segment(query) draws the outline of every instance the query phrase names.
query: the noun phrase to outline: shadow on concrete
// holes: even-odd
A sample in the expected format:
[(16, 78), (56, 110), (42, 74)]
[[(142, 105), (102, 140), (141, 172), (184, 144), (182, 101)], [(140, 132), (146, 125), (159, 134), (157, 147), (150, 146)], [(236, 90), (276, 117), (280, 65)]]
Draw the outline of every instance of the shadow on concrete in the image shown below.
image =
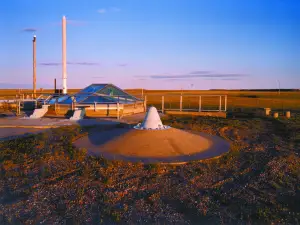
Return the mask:
[[(130, 132), (134, 129), (127, 125), (122, 123), (118, 125), (109, 125), (96, 127), (89, 129), (88, 134), (86, 137), (81, 138), (74, 142), (75, 146), (79, 148), (83, 148), (87, 149), (89, 154), (96, 156), (101, 156), (109, 160), (120, 160), (133, 162), (152, 163), (180, 163), (192, 161), (196, 161), (215, 157), (219, 156), (229, 151), (230, 147), (230, 143), (222, 138), (217, 136), (213, 136), (205, 133), (193, 132), (195, 134), (200, 135), (208, 139), (212, 142), (212, 145), (207, 149), (198, 153), (187, 155), (183, 155), (171, 157), (144, 157), (130, 156), (108, 152), (102, 146), (107, 143), (115, 140), (129, 132)], [(122, 146), (117, 147), (122, 149)], [(145, 149), (139, 149), (142, 151)], [(138, 138), (136, 141), (139, 142)]]

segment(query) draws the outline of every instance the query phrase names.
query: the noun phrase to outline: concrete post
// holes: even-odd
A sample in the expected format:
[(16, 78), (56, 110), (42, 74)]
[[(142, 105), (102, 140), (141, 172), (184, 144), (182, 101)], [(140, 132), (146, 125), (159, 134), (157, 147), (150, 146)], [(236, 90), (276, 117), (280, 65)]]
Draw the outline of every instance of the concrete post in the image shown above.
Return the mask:
[(271, 108), (264, 108), (264, 116), (269, 116), (271, 111)]
[(273, 116), (274, 118), (278, 118), (279, 115), (278, 112), (274, 112)]
[(98, 103), (94, 102), (94, 110), (96, 113), (97, 109), (97, 104)]
[(147, 96), (145, 94), (144, 101), (144, 112), (148, 111), (147, 110)]
[(202, 96), (199, 96), (199, 112), (201, 112), (202, 108)]
[(119, 102), (117, 102), (117, 119), (119, 120), (120, 117), (119, 112)]
[(164, 113), (164, 96), (162, 96), (162, 113)]
[(285, 114), (285, 116), (288, 120), (291, 116), (290, 111), (286, 111)]
[(180, 113), (182, 111), (182, 107), (183, 97), (181, 93), (180, 98)]
[(17, 108), (17, 115), (20, 115), (20, 110), (21, 106), (20, 101), (18, 101)]
[(220, 96), (219, 103), (219, 111), (221, 111), (222, 103), (222, 96)]

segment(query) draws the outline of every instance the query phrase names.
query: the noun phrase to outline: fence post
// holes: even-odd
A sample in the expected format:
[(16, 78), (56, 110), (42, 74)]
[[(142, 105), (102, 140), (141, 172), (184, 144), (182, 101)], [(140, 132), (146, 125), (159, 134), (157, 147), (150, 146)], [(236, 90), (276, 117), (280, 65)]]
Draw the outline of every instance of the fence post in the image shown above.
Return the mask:
[(227, 110), (227, 95), (225, 95), (225, 113)]
[(164, 113), (164, 96), (162, 96), (162, 113)]
[(182, 101), (183, 103), (182, 93), (180, 96), (180, 113), (182, 110)]
[(21, 105), (19, 100), (18, 102), (17, 111), (17, 115), (20, 115), (20, 111)]
[(147, 107), (147, 96), (145, 94), (144, 101), (144, 110), (146, 113)]
[(117, 119), (119, 120), (120, 117), (119, 112), (119, 102), (117, 102)]
[(97, 109), (97, 104), (98, 103), (94, 102), (94, 109), (95, 113)]
[(221, 111), (222, 101), (222, 96), (220, 95), (219, 109), (219, 111)]
[(201, 112), (202, 108), (202, 96), (199, 96), (199, 112)]

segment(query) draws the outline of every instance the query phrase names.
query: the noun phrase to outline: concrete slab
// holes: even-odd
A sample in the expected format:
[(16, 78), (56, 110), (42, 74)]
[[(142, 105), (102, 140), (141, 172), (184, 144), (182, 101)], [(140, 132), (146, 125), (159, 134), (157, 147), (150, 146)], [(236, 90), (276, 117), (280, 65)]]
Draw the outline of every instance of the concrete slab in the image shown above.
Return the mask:
[(89, 154), (93, 155), (102, 156), (110, 160), (116, 159), (134, 162), (153, 163), (183, 163), (217, 157), (229, 151), (230, 143), (220, 137), (202, 133), (188, 132), (177, 129), (171, 128), (167, 130), (141, 130), (143, 131), (127, 128), (110, 128), (112, 129), (98, 130), (90, 130), (88, 135), (77, 140), (73, 143), (79, 148), (83, 148), (87, 149)]
[(51, 118), (46, 118), (34, 119), (34, 120), (27, 118), (9, 117), (5, 117), (7, 118), (0, 118), (0, 128), (18, 128), (16, 127), (23, 128), (53, 128), (63, 126), (77, 125), (84, 126), (102, 125), (111, 124), (118, 124), (121, 122), (117, 120), (99, 119), (84, 119), (76, 121), (70, 121), (69, 119)]
[(12, 139), (20, 137), (24, 137), (24, 136), (45, 131), (47, 129), (43, 129), (25, 128), (0, 128), (0, 142), (3, 141)]

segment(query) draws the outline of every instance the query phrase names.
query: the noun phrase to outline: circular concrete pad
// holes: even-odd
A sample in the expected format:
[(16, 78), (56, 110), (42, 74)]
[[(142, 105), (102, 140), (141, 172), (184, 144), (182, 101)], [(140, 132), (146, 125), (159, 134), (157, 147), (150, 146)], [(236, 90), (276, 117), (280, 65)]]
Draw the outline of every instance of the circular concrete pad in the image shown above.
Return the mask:
[(193, 160), (198, 160), (210, 158), (218, 156), (228, 151), (229, 149), (229, 143), (222, 138), (202, 133), (193, 133), (173, 128), (166, 130), (140, 130), (125, 128), (116, 128), (104, 131), (91, 131), (88, 136), (78, 139), (74, 144), (80, 148), (86, 148), (90, 154), (102, 156), (108, 159), (115, 159), (136, 162), (152, 163), (159, 162), (168, 163), (185, 162)]

